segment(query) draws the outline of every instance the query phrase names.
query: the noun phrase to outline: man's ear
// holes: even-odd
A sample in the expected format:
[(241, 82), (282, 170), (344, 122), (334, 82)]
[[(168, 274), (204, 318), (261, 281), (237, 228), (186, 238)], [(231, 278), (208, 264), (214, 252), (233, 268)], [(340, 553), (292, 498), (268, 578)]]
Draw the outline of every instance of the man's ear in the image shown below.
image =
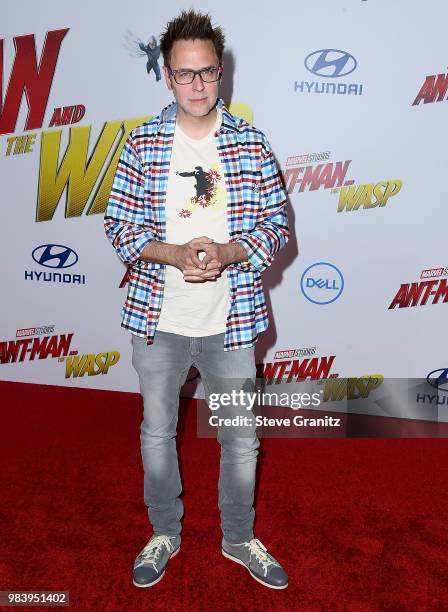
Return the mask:
[(164, 75), (166, 84), (169, 90), (172, 90), (172, 86), (170, 74), (168, 67), (164, 65), (163, 68)]

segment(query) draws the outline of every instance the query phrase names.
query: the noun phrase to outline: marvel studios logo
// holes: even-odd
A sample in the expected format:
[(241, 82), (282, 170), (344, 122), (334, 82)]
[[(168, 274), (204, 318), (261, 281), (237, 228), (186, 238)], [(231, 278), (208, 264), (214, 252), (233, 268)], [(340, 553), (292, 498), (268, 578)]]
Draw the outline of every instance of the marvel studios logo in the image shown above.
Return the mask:
[(55, 325), (43, 326), (27, 328), (18, 329), (16, 332), (16, 337), (20, 338), (23, 337), (28, 337), (32, 336), (52, 334), (55, 328)]
[(274, 360), (281, 359), (291, 359), (299, 357), (305, 357), (312, 356), (316, 354), (316, 347), (309, 347), (305, 348), (293, 349), (284, 350), (280, 350), (276, 352), (274, 356)]
[(286, 159), (286, 166), (293, 166), (316, 162), (317, 161), (327, 161), (330, 157), (330, 151), (323, 151), (325, 152), (312, 153), (290, 156)]
[(420, 279), (421, 278), (434, 278), (444, 276), (448, 276), (448, 267), (441, 267), (439, 268), (427, 269), (422, 271)]

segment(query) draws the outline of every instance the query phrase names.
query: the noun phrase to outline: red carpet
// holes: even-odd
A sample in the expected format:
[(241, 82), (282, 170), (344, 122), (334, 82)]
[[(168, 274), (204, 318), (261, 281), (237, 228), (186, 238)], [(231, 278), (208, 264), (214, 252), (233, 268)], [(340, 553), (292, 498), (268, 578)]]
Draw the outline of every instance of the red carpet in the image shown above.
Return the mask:
[(169, 564), (164, 579), (153, 588), (138, 590), (131, 583), (131, 569), (135, 557), (151, 534), (143, 499), (143, 483), (139, 444), (141, 401), (138, 395), (2, 382), (1, 387), (1, 525), (0, 590), (69, 590), (71, 610), (113, 611), (156, 610), (232, 610), (369, 611), (447, 610), (448, 543), (447, 528), (448, 490), (448, 460), (446, 439), (263, 439), (259, 462), (255, 533), (281, 562), (290, 575), (289, 589), (273, 592), (254, 581), (246, 570), (221, 556), (217, 492), (219, 446), (214, 439), (196, 439), (195, 402), (182, 401), (179, 428), (179, 444), (185, 508), (181, 552)]

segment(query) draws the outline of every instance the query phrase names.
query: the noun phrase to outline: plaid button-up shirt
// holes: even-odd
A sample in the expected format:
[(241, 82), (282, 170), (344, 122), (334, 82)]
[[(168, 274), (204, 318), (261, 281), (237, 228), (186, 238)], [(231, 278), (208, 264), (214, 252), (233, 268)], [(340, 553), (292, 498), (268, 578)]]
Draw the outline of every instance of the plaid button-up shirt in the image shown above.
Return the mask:
[[(268, 315), (261, 280), (261, 272), (272, 262), (274, 254), (287, 242), (289, 234), (287, 216), (285, 210), (286, 198), (280, 175), (270, 146), (264, 134), (243, 120), (232, 115), (219, 99), (218, 104), (222, 110), (222, 125), (214, 135), (226, 186), (228, 228), (231, 241), (242, 245), (248, 256), (247, 262), (233, 264), (227, 267), (230, 290), (230, 306), (226, 325), (224, 351), (253, 346), (259, 333), (268, 327)], [(164, 109), (158, 117), (132, 130), (123, 148), (117, 167), (104, 221), (106, 233), (121, 260), (129, 266), (129, 281), (127, 298), (123, 308), (121, 325), (132, 333), (146, 338), (148, 344), (152, 344), (162, 305), (166, 265), (139, 259), (144, 247), (153, 240), (166, 241), (166, 225), (165, 204), (171, 154), (175, 129), (177, 104), (173, 103)]]

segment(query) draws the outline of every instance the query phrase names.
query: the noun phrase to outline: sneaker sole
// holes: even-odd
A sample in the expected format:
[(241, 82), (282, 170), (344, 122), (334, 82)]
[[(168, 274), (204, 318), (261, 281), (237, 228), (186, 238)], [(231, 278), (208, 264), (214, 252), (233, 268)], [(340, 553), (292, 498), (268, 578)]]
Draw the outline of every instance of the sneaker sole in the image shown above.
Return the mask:
[(261, 584), (269, 588), (279, 590), (284, 589), (288, 587), (288, 582), (284, 585), (278, 586), (272, 585), (268, 583), (263, 581), (255, 575), (245, 563), (239, 559), (233, 556), (228, 553), (223, 549), (222, 551), (223, 556), (241, 565), (246, 568), (249, 572), (252, 578)]
[[(150, 583), (146, 584), (142, 584), (136, 583), (133, 579), (133, 585), (139, 588), (146, 588), (151, 587), (155, 585), (159, 582), (161, 581), (165, 574), (166, 569), (163, 572), (157, 579)], [(177, 554), (180, 550), (180, 545), (170, 556), (167, 562)]]

